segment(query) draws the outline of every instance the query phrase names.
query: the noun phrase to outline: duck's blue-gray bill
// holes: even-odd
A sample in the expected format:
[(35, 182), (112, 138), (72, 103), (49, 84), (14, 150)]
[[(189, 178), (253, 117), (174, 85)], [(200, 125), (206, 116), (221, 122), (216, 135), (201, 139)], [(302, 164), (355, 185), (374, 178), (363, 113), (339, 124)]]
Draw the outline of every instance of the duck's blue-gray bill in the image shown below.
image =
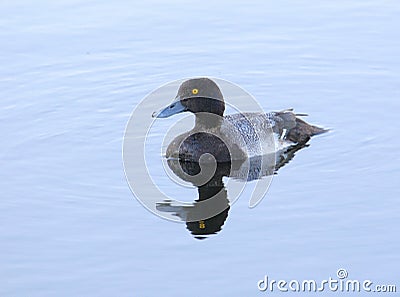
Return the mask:
[(152, 117), (162, 118), (166, 118), (170, 116), (178, 113), (183, 112), (186, 110), (185, 106), (183, 106), (179, 100), (178, 101), (174, 101), (172, 104), (161, 110), (152, 114)]

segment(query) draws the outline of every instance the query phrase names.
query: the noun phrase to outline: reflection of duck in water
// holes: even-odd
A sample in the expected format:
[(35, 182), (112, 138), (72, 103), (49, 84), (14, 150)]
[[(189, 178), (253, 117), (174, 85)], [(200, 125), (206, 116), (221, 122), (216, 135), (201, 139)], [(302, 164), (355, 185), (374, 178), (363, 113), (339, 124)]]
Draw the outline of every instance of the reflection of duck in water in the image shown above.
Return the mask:
[[(223, 176), (229, 175), (230, 165), (228, 161), (224, 163), (218, 163), (215, 172), (207, 182), (201, 185), (197, 185), (198, 191), (198, 198), (192, 203), (188, 204), (184, 204), (177, 202), (170, 201), (170, 200), (158, 203), (156, 207), (158, 211), (173, 213), (181, 219), (186, 222), (186, 226), (197, 239), (204, 239), (208, 235), (215, 234), (220, 231), (228, 215), (229, 207), (229, 201), (227, 197), (227, 191), (222, 180)], [(202, 170), (206, 169), (204, 167), (211, 165), (203, 164), (201, 169), (198, 162), (187, 162), (176, 160), (168, 160), (168, 166), (182, 179), (186, 181), (190, 181), (190, 177), (195, 176)]]
[[(176, 201), (167, 200), (157, 203), (156, 208), (159, 211), (172, 213), (185, 222), (188, 229), (197, 239), (203, 239), (210, 235), (218, 233), (222, 228), (228, 215), (230, 207), (226, 189), (222, 177), (230, 177), (242, 181), (251, 181), (275, 174), (281, 168), (289, 162), (294, 156), (297, 151), (308, 145), (298, 145), (287, 149), (276, 156), (276, 162), (271, 164), (270, 160), (267, 160), (272, 156), (256, 157), (230, 162), (222, 162), (216, 163), (216, 168), (211, 168), (213, 165), (205, 163), (200, 164), (196, 162), (173, 159), (167, 160), (168, 165), (175, 175), (185, 181), (194, 183), (198, 189), (198, 198), (192, 203), (183, 203)], [(213, 171), (212, 177), (208, 181), (201, 185), (197, 184), (198, 179), (192, 179), (193, 176), (198, 176), (201, 171), (209, 172)]]
[[(286, 110), (278, 112), (262, 113), (240, 113), (224, 116), (225, 105), (222, 93), (215, 82), (207, 78), (189, 79), (181, 84), (174, 102), (159, 112), (153, 114), (154, 117), (163, 118), (179, 113), (187, 111), (194, 113), (196, 118), (195, 126), (192, 130), (177, 137), (169, 144), (166, 153), (167, 158), (179, 158), (184, 160), (198, 162), (203, 153), (210, 153), (219, 162), (244, 159), (248, 157), (258, 156), (284, 149), (288, 147), (306, 143), (312, 136), (326, 132), (327, 130), (308, 124), (302, 120), (291, 110)], [(215, 138), (221, 139), (218, 143)]]
[[(222, 180), (223, 176), (245, 181), (250, 181), (273, 175), (280, 168), (289, 162), (293, 157), (296, 151), (306, 146), (308, 141), (312, 136), (326, 132), (325, 129), (310, 125), (300, 119), (290, 110), (267, 113), (242, 113), (223, 116), (225, 108), (222, 94), (215, 82), (206, 78), (199, 78), (186, 81), (180, 86), (175, 100), (171, 105), (152, 115), (160, 118), (168, 117), (179, 112), (189, 111), (195, 114), (196, 118), (195, 126), (192, 130), (178, 136), (168, 145), (166, 155), (170, 169), (183, 180), (193, 183), (198, 189), (198, 199), (192, 204), (185, 204), (175, 201), (167, 200), (157, 203), (157, 211), (172, 213), (186, 222), (187, 227), (196, 238), (203, 239), (207, 235), (214, 234), (220, 231), (228, 215), (229, 207), (229, 202), (224, 184)], [(201, 174), (208, 171), (213, 173), (204, 181)]]

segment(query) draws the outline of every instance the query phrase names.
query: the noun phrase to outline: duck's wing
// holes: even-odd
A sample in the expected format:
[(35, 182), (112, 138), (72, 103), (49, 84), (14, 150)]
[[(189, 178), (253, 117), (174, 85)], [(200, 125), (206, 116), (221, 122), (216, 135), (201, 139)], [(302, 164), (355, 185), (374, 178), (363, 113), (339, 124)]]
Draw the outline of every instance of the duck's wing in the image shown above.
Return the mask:
[(220, 130), (230, 144), (238, 146), (246, 152), (246, 157), (260, 156), (266, 154), (276, 152), (275, 145), (276, 136), (272, 129), (273, 123), (264, 113), (239, 113), (237, 114), (231, 114), (224, 117), (223, 123)]
[(267, 131), (272, 132), (277, 142), (279, 142), (279, 148), (283, 148), (292, 145), (306, 143), (312, 136), (329, 131), (327, 130), (316, 126), (310, 125), (298, 117), (307, 116), (307, 114), (298, 114), (294, 113), (293, 109), (286, 109), (281, 111), (276, 111), (263, 114), (261, 113), (241, 113), (224, 116), (226, 117), (224, 118), (234, 125), (240, 131), (242, 135), (249, 135), (248, 137), (254, 138), (254, 133), (248, 133), (252, 130), (256, 132)]

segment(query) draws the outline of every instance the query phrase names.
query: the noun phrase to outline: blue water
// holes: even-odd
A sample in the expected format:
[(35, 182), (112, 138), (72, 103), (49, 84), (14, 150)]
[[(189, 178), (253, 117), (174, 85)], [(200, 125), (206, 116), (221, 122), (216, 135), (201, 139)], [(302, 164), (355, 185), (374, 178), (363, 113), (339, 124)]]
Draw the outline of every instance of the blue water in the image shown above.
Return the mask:
[[(275, 279), (324, 279), (335, 276), (337, 268), (345, 268), (353, 279), (370, 279), (377, 284), (396, 284), (399, 290), (399, 242), (396, 229), (400, 221), (399, 188), (399, 148), (397, 114), (399, 109), (400, 61), (400, 4), (396, 1), (289, 1), (248, 3), (233, 1), (187, 3), (183, 1), (63, 1), (4, 1), (0, 3), (0, 131), (3, 140), (0, 150), (1, 195), (0, 210), (0, 296), (253, 296), (267, 294), (257, 290), (257, 282), (266, 275)], [(125, 179), (122, 163), (122, 142), (125, 126), (133, 109), (150, 92), (169, 81), (194, 76), (211, 76), (231, 80), (255, 96), (265, 110), (277, 110), (294, 107), (296, 111), (309, 114), (307, 121), (333, 129), (330, 133), (317, 137), (274, 177), (267, 196), (255, 209), (248, 209), (248, 198), (242, 197), (231, 208), (223, 229), (217, 236), (201, 241), (193, 239), (184, 224), (170, 222), (159, 218), (144, 209), (132, 194)]]

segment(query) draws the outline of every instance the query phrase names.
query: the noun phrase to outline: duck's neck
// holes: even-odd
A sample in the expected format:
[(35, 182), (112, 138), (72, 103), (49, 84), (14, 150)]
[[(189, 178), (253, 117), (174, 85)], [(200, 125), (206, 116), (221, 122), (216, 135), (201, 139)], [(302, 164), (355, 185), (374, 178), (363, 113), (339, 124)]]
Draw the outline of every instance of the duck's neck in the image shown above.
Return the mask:
[(217, 128), (221, 126), (223, 120), (223, 116), (215, 115), (217, 114), (202, 113), (198, 113), (196, 114), (195, 115), (195, 127), (197, 128), (206, 129), (210, 129)]

